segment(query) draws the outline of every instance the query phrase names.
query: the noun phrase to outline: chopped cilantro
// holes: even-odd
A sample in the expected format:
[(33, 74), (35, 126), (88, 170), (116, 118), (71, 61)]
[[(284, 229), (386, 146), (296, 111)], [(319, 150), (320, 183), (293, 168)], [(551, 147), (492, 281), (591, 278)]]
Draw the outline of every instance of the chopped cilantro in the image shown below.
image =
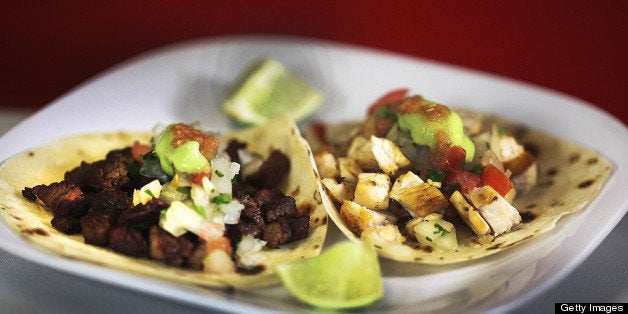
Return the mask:
[(146, 194), (153, 198), (156, 198), (152, 191), (148, 189), (144, 191)]
[(428, 172), (427, 179), (429, 179), (435, 182), (443, 182), (444, 179), (446, 175), (446, 173), (445, 171), (441, 171), (435, 170), (430, 169)]
[(441, 233), (441, 236), (443, 236), (449, 233), (449, 231), (448, 231), (441, 226), (440, 224), (436, 223), (434, 223), (434, 226), (437, 230), (432, 233), (437, 234)]
[(217, 170), (215, 170), (215, 174), (219, 176), (219, 177), (223, 177), (224, 175), (221, 171)]
[(230, 194), (222, 194), (218, 195), (213, 198), (212, 198), (211, 202), (217, 204), (228, 204), (232, 199), (232, 195)]
[(425, 239), (430, 242), (434, 242), (433, 241), (429, 236), (426, 236)]
[(190, 189), (190, 187), (180, 186), (181, 187), (177, 187), (176, 191), (182, 193), (186, 194), (190, 194), (191, 187)]

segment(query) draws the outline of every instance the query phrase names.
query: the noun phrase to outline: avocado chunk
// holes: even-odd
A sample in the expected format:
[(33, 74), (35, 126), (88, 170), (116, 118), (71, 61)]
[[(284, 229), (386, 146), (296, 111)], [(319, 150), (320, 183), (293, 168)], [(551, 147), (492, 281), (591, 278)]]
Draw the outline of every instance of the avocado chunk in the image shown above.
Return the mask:
[(154, 150), (160, 160), (160, 164), (164, 171), (170, 176), (174, 175), (174, 169), (188, 173), (195, 173), (203, 171), (209, 164), (208, 160), (205, 157), (200, 150), (200, 143), (196, 141), (189, 141), (177, 147), (173, 147), (172, 143), (174, 136), (172, 129), (173, 123), (164, 130), (155, 145)]
[(454, 111), (450, 109), (449, 114), (434, 120), (429, 120), (422, 112), (414, 113), (404, 113), (399, 115), (398, 120), (399, 127), (403, 130), (409, 132), (413, 141), (419, 145), (424, 145), (434, 149), (437, 145), (437, 132), (443, 132), (447, 136), (450, 145), (462, 147), (466, 152), (465, 162), (472, 162), (475, 151), (475, 147), (471, 139), (464, 134), (463, 123), (461, 117)]

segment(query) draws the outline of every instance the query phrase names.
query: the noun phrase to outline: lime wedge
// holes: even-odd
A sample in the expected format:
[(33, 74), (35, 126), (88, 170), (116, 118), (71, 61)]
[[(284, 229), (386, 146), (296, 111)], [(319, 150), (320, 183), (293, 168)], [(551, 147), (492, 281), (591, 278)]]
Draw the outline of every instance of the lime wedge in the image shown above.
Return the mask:
[(296, 121), (300, 121), (313, 113), (321, 105), (323, 98), (322, 94), (309, 85), (279, 62), (268, 58), (263, 58), (254, 63), (243, 74), (237, 82), (223, 105), (223, 110), (236, 120), (245, 124), (259, 125), (278, 114), (285, 113), (293, 117)]
[(365, 306), (375, 302), (383, 296), (384, 290), (380, 267), (376, 251), (372, 245), (364, 241), (354, 242), (345, 241), (334, 245), (322, 252), (319, 256), (294, 263), (279, 266), (276, 270), (279, 277), (288, 291), (299, 300), (316, 307), (324, 309), (344, 309)]

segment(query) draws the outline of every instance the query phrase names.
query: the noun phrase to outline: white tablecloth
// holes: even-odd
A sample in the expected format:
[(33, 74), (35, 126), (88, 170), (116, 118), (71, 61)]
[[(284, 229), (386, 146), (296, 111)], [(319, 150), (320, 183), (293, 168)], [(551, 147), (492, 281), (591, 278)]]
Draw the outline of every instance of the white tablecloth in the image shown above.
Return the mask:
[[(178, 303), (135, 292), (57, 271), (17, 257), (8, 252), (0, 250), (0, 313), (160, 313), (198, 313), (207, 311), (187, 304)], [(518, 308), (514, 313), (546, 313), (554, 311), (554, 302), (628, 302), (628, 218), (624, 217), (614, 230), (594, 252), (575, 271), (540, 295)], [(0, 135), (27, 116), (28, 112), (0, 112)]]

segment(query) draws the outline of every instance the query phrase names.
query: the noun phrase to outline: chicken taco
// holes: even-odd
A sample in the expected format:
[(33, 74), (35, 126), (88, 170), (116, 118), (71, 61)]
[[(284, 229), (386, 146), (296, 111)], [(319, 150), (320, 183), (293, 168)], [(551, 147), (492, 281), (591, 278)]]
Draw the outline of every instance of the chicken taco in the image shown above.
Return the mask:
[(327, 228), (327, 216), (323, 202), (329, 202), (320, 184), (309, 147), (290, 118), (281, 116), (266, 125), (220, 136), (204, 132), (191, 125), (176, 123), (145, 133), (122, 133), (90, 134), (64, 138), (12, 157), (0, 166), (1, 213), (5, 223), (17, 233), (38, 246), (62, 256), (162, 279), (205, 286), (244, 289), (279, 283), (273, 271), (277, 265), (318, 255), (321, 251)]
[(475, 259), (502, 251), (552, 229), (560, 217), (579, 211), (599, 192), (611, 170), (609, 162), (595, 152), (536, 130), (492, 116), (464, 110), (455, 111), (447, 106), (426, 99), (419, 95), (408, 95), (406, 88), (390, 92), (371, 105), (364, 121), (329, 124), (313, 124), (306, 136), (314, 152), (322, 183), (333, 202), (328, 208), (328, 214), (346, 236), (354, 240), (361, 239), (373, 243), (382, 256), (398, 261), (431, 264), (453, 263)]

